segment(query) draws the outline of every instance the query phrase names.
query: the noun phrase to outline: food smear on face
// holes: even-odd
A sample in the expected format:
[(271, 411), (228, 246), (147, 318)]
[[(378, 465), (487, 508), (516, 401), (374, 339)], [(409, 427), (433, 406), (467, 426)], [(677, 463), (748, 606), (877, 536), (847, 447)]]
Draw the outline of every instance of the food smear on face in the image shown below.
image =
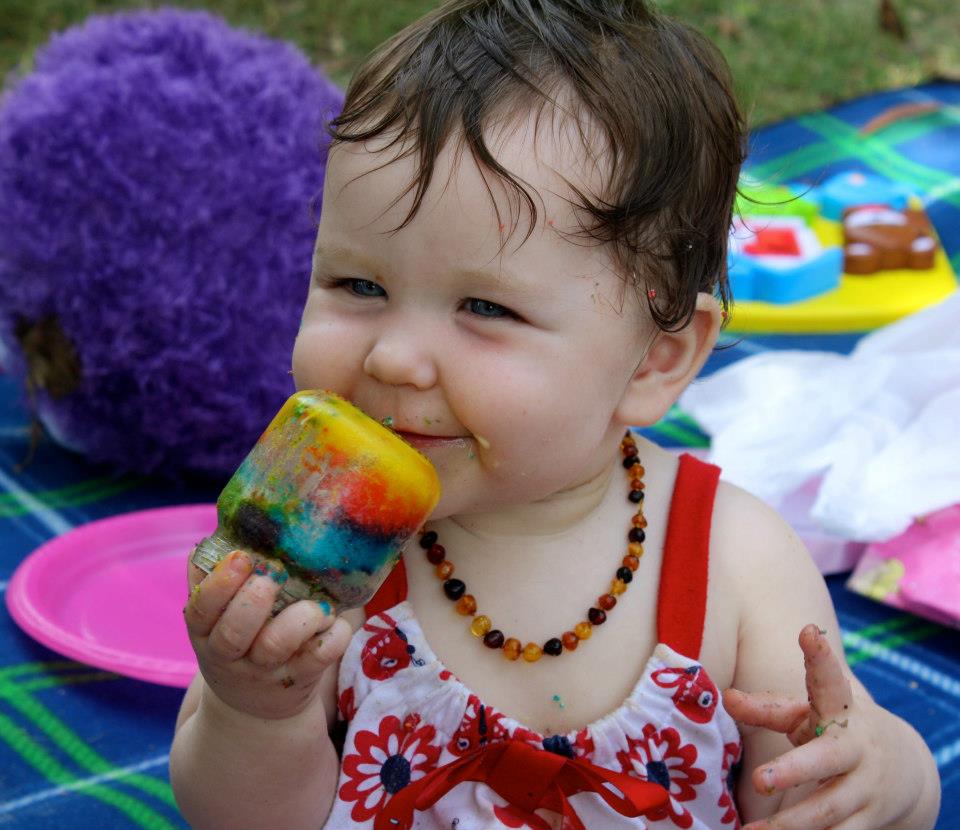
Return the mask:
[(395, 564), (404, 543), (420, 528), (440, 499), (439, 479), (429, 460), (386, 428), (337, 395), (320, 391), (306, 391), (294, 394), (280, 410), (217, 499), (221, 527), (247, 549), (281, 561), (286, 571), (340, 608), (358, 607), (369, 599)]
[(480, 447), (485, 450), (489, 450), (491, 445), (487, 439), (482, 436), (478, 434), (474, 434), (474, 437)]

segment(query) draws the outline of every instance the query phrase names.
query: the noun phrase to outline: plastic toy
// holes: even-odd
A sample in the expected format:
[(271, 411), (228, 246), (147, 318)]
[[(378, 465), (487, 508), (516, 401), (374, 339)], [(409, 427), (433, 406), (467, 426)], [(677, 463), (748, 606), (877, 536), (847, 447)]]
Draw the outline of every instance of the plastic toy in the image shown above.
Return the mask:
[(887, 205), (897, 210), (905, 209), (911, 193), (907, 188), (880, 177), (856, 171), (851, 171), (831, 177), (815, 190), (815, 195), (820, 204), (820, 211), (824, 218), (839, 222), (848, 207), (869, 204)]
[[(739, 188), (746, 195), (738, 200), (728, 258), (728, 271), (735, 303), (730, 322), (731, 332), (777, 334), (858, 333), (886, 325), (943, 300), (956, 291), (956, 276), (918, 199), (909, 195), (906, 188), (877, 176), (851, 171), (833, 176), (820, 187), (796, 184), (782, 186), (760, 185), (746, 174)], [(855, 212), (848, 246), (841, 220), (845, 212)], [(759, 215), (765, 203), (769, 205), (770, 216)], [(824, 253), (817, 257), (817, 243)]]
[(933, 267), (937, 244), (925, 213), (918, 209), (898, 210), (882, 205), (865, 205), (846, 209), (843, 215), (844, 245), (844, 271), (849, 274), (870, 274), (883, 270), (902, 269), (927, 270)]
[(801, 217), (753, 217), (734, 219), (729, 245), (728, 270), (732, 293), (737, 302), (750, 300), (781, 304), (795, 302), (833, 290), (839, 284), (843, 256), (839, 246), (824, 247), (814, 232)]

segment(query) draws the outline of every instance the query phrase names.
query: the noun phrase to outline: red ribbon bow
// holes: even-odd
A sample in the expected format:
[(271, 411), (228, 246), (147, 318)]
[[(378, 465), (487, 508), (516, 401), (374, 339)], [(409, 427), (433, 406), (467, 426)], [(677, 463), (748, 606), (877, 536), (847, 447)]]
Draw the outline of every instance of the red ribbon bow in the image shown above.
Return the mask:
[(586, 830), (568, 800), (568, 796), (584, 791), (596, 793), (621, 815), (634, 818), (666, 804), (669, 795), (663, 787), (626, 774), (608, 770), (581, 759), (568, 758), (513, 739), (488, 744), (450, 763), (436, 769), (395, 793), (375, 819), (374, 830), (407, 830), (412, 826), (414, 810), (427, 810), (456, 785), (465, 781), (484, 782), (512, 805), (531, 813), (540, 807), (564, 814), (575, 830)]

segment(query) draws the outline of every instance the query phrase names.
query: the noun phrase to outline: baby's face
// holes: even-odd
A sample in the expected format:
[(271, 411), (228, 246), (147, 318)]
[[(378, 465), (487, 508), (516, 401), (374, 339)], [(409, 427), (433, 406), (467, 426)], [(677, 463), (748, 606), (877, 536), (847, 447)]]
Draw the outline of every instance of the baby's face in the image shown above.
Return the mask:
[(591, 242), (570, 240), (560, 232), (577, 229), (573, 208), (559, 195), (568, 191), (555, 170), (583, 185), (587, 174), (559, 160), (567, 154), (555, 138), (542, 138), (534, 153), (531, 130), (518, 129), (496, 144), (497, 159), (536, 191), (539, 218), (530, 238), (520, 244), (528, 222), (526, 210), (511, 237), (511, 200), (496, 177), (486, 174), (502, 217), (498, 222), (485, 181), (466, 150), (457, 159), (451, 146), (442, 152), (422, 207), (408, 226), (391, 234), (407, 214), (413, 195), (390, 207), (414, 176), (413, 159), (395, 160), (395, 152), (349, 145), (336, 146), (329, 159), (311, 286), (292, 360), (298, 388), (326, 388), (348, 398), (377, 420), (385, 420), (432, 459), (440, 473), (444, 492), (436, 517), (538, 499), (587, 481), (609, 464), (609, 450), (624, 428), (615, 421), (614, 411), (652, 336), (653, 328), (636, 295), (613, 270), (607, 251)]

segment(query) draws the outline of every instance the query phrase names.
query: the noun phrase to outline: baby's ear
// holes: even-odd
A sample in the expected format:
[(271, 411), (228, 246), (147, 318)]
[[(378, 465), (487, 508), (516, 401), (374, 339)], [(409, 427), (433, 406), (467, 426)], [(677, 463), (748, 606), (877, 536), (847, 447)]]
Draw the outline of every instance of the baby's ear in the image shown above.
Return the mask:
[(649, 426), (662, 418), (687, 386), (695, 377), (709, 356), (718, 336), (722, 317), (719, 301), (711, 295), (701, 291), (698, 295), (692, 320), (682, 329), (675, 332), (658, 332), (652, 344), (629, 382), (616, 413), (619, 423), (624, 426)]

